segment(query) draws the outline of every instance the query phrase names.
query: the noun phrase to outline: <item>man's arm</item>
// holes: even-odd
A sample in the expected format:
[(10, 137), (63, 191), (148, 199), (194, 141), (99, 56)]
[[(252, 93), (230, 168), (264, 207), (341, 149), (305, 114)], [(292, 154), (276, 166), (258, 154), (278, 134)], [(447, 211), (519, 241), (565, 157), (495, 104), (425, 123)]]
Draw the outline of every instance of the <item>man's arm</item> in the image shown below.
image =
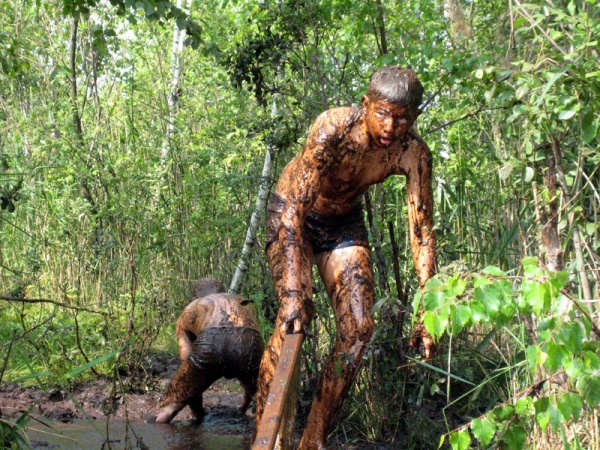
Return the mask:
[(284, 255), (282, 274), (284, 291), (280, 300), (281, 315), (286, 331), (292, 321), (294, 333), (302, 331), (302, 326), (307, 324), (309, 319), (304, 309), (304, 301), (311, 301), (302, 297), (310, 294), (302, 290), (302, 253), (306, 245), (303, 229), (304, 222), (308, 213), (318, 197), (325, 172), (332, 165), (334, 152), (347, 131), (349, 122), (341, 109), (326, 111), (317, 118), (311, 128), (302, 152), (294, 158), (290, 166), (286, 168), (276, 188), (286, 201), (281, 217), (281, 226), (279, 232), (279, 239)]
[(425, 143), (419, 142), (416, 146), (415, 152), (411, 156), (410, 165), (407, 171), (407, 197), (409, 226), (412, 254), (420, 288), (436, 273), (436, 243), (433, 226), (432, 155)]
[[(436, 252), (436, 243), (433, 228), (433, 201), (432, 178), (432, 154), (424, 142), (420, 141), (414, 148), (415, 152), (411, 155), (407, 169), (407, 197), (409, 228), (413, 260), (420, 288), (424, 287), (425, 283), (435, 274), (437, 269)], [(425, 329), (422, 323), (417, 323), (410, 341), (410, 345), (418, 350), (427, 359), (431, 357), (435, 351), (435, 343)]]

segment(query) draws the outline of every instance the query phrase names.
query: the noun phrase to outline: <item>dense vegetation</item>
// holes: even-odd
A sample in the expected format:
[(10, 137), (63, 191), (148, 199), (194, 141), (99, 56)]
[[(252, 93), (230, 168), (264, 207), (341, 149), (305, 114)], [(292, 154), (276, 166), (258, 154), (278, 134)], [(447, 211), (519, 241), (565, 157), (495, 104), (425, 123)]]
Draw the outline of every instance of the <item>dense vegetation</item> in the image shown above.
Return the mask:
[[(600, 123), (600, 6), (596, 0), (433, 0), (387, 1), (311, 0), (191, 2), (190, 15), (165, 1), (33, 1), (0, 0), (0, 368), (0, 382), (34, 381), (45, 388), (85, 377), (128, 375), (117, 389), (136, 389), (146, 382), (142, 368), (149, 352), (174, 351), (173, 322), (189, 298), (191, 283), (203, 276), (216, 276), (228, 284), (236, 268), (259, 188), (265, 153), (273, 154), (272, 180), (301, 145), (312, 119), (327, 107), (359, 103), (372, 70), (391, 63), (414, 68), (427, 90), (427, 100), (417, 126), (434, 153), (436, 216), (440, 274), (418, 295), (410, 255), (402, 178), (391, 179), (369, 191), (367, 202), (377, 278), (376, 333), (365, 358), (363, 370), (337, 424), (338, 442), (392, 442), (400, 448), (435, 448), (440, 444), (456, 448), (599, 448), (600, 354), (598, 319), (600, 312), (600, 153), (597, 146)], [(265, 258), (261, 224), (241, 293), (255, 302), (267, 337), (276, 306)], [(322, 288), (315, 295), (319, 317), (305, 349), (304, 385), (309, 388), (331, 338), (332, 320)], [(438, 356), (425, 365), (408, 348), (412, 311), (424, 306), (426, 327), (441, 341)], [(172, 51), (174, 27), (188, 30), (187, 46), (181, 55)]]

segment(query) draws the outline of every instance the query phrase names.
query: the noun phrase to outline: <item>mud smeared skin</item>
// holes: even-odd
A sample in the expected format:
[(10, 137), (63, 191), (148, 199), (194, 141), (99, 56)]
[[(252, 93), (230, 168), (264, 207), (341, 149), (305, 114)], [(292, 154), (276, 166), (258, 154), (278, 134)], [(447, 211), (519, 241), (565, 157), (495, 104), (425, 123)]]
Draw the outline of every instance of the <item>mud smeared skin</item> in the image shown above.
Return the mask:
[[(335, 315), (337, 330), (335, 345), (318, 383), (318, 388), (300, 445), (301, 450), (325, 448), (325, 440), (333, 418), (357, 373), (364, 350), (373, 332), (373, 321), (369, 313), (374, 299), (373, 277), (369, 249), (357, 238), (354, 245), (337, 247), (323, 251), (315, 247), (315, 230), (306, 224), (317, 214), (334, 219), (343, 217), (356, 209), (369, 186), (381, 182), (391, 175), (407, 176), (408, 216), (412, 253), (420, 287), (435, 273), (435, 238), (433, 233), (432, 158), (428, 147), (412, 127), (420, 112), (422, 88), (412, 71), (395, 68), (387, 68), (372, 76), (368, 97), (364, 95), (361, 107), (340, 107), (323, 112), (313, 123), (303, 149), (285, 168), (274, 191), (284, 205), (279, 212), (270, 209), (269, 227), (278, 227), (267, 231), (270, 238), (267, 253), (280, 306), (273, 335), (262, 358), (258, 384), (256, 424), (260, 422), (285, 332), (302, 332), (313, 316), (311, 267), (314, 257), (326, 287)], [(430, 356), (434, 346), (428, 336), (419, 336), (426, 357)]]
[(237, 379), (245, 390), (244, 397), (240, 408), (242, 412), (246, 411), (257, 389), (256, 383), (260, 361), (264, 347), (254, 309), (251, 304), (242, 305), (244, 299), (238, 295), (227, 293), (209, 293), (224, 287), (219, 283), (200, 283), (208, 279), (204, 279), (195, 286), (194, 295), (206, 295), (192, 301), (184, 310), (177, 321), (176, 330), (182, 364), (169, 384), (164, 399), (158, 404), (157, 409), (147, 417), (146, 422), (169, 423), (187, 404), (198, 418), (203, 415), (202, 394), (213, 383), (221, 377)]

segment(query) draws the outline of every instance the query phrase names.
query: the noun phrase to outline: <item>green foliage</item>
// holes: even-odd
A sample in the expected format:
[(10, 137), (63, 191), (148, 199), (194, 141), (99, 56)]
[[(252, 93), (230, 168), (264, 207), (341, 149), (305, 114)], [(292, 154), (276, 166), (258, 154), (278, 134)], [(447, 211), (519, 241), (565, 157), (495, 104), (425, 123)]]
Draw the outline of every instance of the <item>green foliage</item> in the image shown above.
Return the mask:
[[(147, 0), (21, 2), (3, 0), (0, 25), (0, 294), (12, 300), (0, 300), (2, 356), (7, 360), (3, 381), (35, 373), (71, 374), (129, 342), (126, 352), (72, 376), (76, 378), (119, 370), (135, 374), (152, 348), (176, 350), (172, 323), (189, 299), (190, 286), (201, 276), (215, 276), (227, 282), (235, 267), (256, 195), (266, 145), (276, 149), (274, 180), (291, 156), (299, 151), (313, 118), (327, 107), (358, 104), (373, 70), (389, 63), (411, 66), (426, 87), (424, 110), (416, 125), (434, 154), (435, 217), (439, 266), (446, 270), (419, 293), (408, 241), (404, 177), (392, 177), (371, 192), (373, 211), (372, 242), (384, 264), (376, 264), (377, 302), (373, 314), (378, 324), (362, 371), (346, 402), (335, 436), (369, 442), (391, 442), (401, 448), (434, 448), (441, 441), (454, 448), (517, 448), (541, 430), (576, 449), (581, 431), (575, 422), (588, 423), (598, 405), (598, 350), (592, 338), (592, 316), (578, 291), (582, 263), (597, 298), (600, 248), (598, 146), (600, 75), (598, 71), (597, 37), (600, 33), (600, 5), (590, 0), (541, 2), (465, 1), (362, 2), (305, 0), (194, 2), (189, 17), (170, 2)], [(243, 294), (258, 306), (263, 335), (268, 338), (277, 307), (263, 249), (264, 229), (261, 225)], [(549, 273), (529, 258), (541, 247), (539, 211), (557, 201), (558, 234), (566, 272)], [(425, 304), (424, 323), (451, 358), (423, 363), (408, 353), (409, 317)], [(305, 374), (309, 388), (334, 335), (334, 322), (325, 295), (317, 295), (318, 320)], [(169, 115), (171, 33), (174, 25), (189, 32), (177, 112)], [(569, 199), (543, 185), (555, 147), (559, 148)], [(395, 230), (401, 279), (391, 275), (392, 248), (388, 225)], [(572, 233), (575, 223), (580, 229), (583, 262), (578, 262)], [(72, 20), (79, 22), (74, 59), (70, 60)], [(557, 386), (554, 376), (564, 370), (568, 389)], [(57, 301), (27, 304), (17, 301), (22, 298)], [(168, 122), (177, 130), (167, 139)], [(81, 133), (72, 112), (78, 112)]]
[[(521, 317), (530, 316), (538, 319), (534, 340), (526, 347), (522, 361), (527, 362), (533, 379), (536, 375), (542, 378), (517, 398), (511, 399), (449, 435), (452, 448), (470, 448), (469, 429), (482, 446), (487, 447), (492, 441), (507, 448), (522, 448), (532, 430), (532, 424), (536, 423), (544, 431), (549, 423), (555, 432), (559, 432), (580, 419), (582, 411), (596, 408), (600, 403), (600, 384), (599, 365), (600, 345), (593, 337), (590, 310), (576, 301), (566, 298), (563, 289), (569, 280), (565, 272), (551, 272), (539, 268), (537, 258), (527, 257), (523, 259), (522, 276), (510, 277), (496, 267), (488, 267), (478, 274), (439, 275), (429, 281), (416, 301), (421, 301), (425, 312), (424, 323), (431, 335), (438, 340), (445, 334), (456, 335), (466, 327), (486, 326), (496, 328), (509, 327)], [(565, 385), (569, 390), (554, 394), (553, 385), (563, 374), (567, 376)], [(467, 320), (456, 320), (459, 311), (465, 311), (459, 314)]]

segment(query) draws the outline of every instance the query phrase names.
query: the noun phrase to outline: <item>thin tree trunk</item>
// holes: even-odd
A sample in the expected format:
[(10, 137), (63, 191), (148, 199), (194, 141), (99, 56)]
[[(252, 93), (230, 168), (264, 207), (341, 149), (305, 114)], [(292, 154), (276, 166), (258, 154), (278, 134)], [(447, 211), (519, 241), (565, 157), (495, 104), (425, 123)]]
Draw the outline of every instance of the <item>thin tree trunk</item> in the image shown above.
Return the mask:
[(559, 271), (563, 270), (563, 253), (558, 232), (558, 208), (556, 198), (556, 183), (555, 160), (555, 156), (549, 156), (547, 171), (543, 178), (545, 187), (548, 191), (550, 200), (547, 204), (542, 200), (538, 194), (537, 183), (533, 184), (533, 192), (535, 205), (536, 219), (540, 228), (540, 263), (548, 269), (552, 271)]
[[(261, 213), (264, 209), (266, 204), (271, 182), (271, 169), (276, 149), (273, 145), (268, 144), (262, 171), (260, 184), (254, 212), (249, 223), (243, 248), (240, 257), (230, 284), (229, 291), (233, 293), (237, 293), (245, 279), (249, 265), (248, 263), (254, 246)], [(271, 113), (272, 118), (276, 118), (279, 114), (277, 103), (279, 98), (279, 94), (274, 95)], [(282, 78), (282, 68), (278, 67), (277, 71), (278, 73), (277, 78)]]
[[(584, 300), (591, 300), (592, 298), (591, 291), (585, 267), (585, 263), (582, 250), (581, 239), (578, 225), (573, 214), (572, 210), (567, 213), (568, 220), (573, 230), (572, 236), (576, 259), (577, 267), (579, 274), (580, 282)], [(562, 163), (562, 156), (559, 139), (552, 137), (552, 146), (559, 180), (565, 201), (566, 205), (571, 205), (571, 196), (567, 186), (566, 179)]]
[[(180, 87), (183, 68), (183, 57), (184, 43), (186, 36), (186, 29), (180, 30), (175, 22), (173, 34), (171, 60), (171, 76), (170, 91), (168, 99), (168, 112), (169, 114), (166, 135), (162, 148), (161, 155), (161, 159), (164, 166), (168, 157), (171, 140), (173, 136), (177, 131), (174, 123), (179, 104), (180, 94)], [(192, 0), (186, 0), (186, 5), (184, 11), (188, 16), (192, 4)], [(183, 0), (178, 0), (176, 6), (182, 10)]]
[(388, 53), (387, 42), (385, 31), (384, 11), (383, 6), (381, 0), (376, 0), (376, 3), (378, 11), (378, 29), (380, 41), (381, 48), (380, 49), (381, 53), (384, 55)]
[(240, 258), (232, 279), (229, 290), (230, 292), (237, 293), (245, 278), (249, 266), (248, 262), (255, 244), (255, 241), (260, 219), (260, 214), (264, 209), (266, 204), (269, 191), (270, 181), (270, 175), (274, 153), (274, 148), (268, 144), (263, 167), (258, 196), (256, 202), (255, 209), (250, 220)]

